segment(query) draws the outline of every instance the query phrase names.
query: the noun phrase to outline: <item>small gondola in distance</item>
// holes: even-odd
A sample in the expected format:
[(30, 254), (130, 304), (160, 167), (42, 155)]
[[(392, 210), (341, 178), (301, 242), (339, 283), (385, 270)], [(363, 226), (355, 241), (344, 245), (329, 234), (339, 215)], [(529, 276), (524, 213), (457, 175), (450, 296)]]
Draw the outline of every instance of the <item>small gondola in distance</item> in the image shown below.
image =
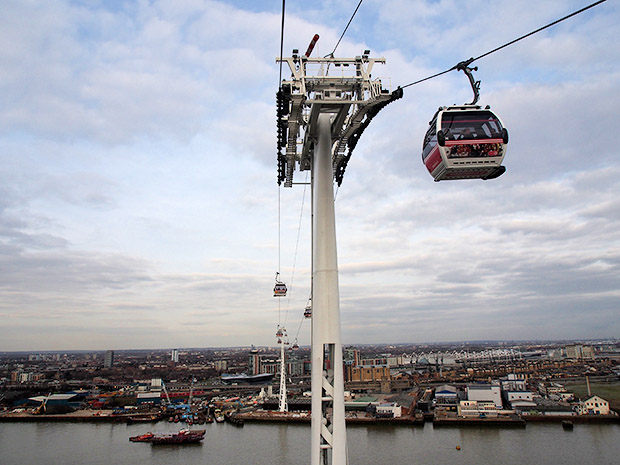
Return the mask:
[(508, 142), (508, 133), (501, 121), (489, 108), (469, 104), (456, 106), (440, 107), (429, 124), (423, 145), (422, 158), (424, 164), (435, 181), (463, 179), (493, 179), (503, 174), (506, 170), (502, 163), (505, 156)]
[(273, 292), (274, 297), (285, 297), (287, 293), (287, 289), (286, 284), (280, 281), (279, 279), (280, 273), (276, 271), (275, 284)]

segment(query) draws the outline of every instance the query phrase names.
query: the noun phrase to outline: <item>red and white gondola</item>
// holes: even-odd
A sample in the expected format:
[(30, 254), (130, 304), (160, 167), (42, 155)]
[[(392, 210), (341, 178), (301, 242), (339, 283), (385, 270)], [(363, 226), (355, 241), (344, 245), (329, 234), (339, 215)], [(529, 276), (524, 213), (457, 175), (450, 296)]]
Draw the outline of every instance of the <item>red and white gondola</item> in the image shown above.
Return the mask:
[(435, 181), (459, 179), (493, 179), (503, 174), (506, 170), (502, 163), (505, 156), (508, 139), (508, 133), (501, 121), (489, 108), (470, 104), (457, 106), (440, 107), (429, 124), (423, 145), (422, 159), (427, 169)]

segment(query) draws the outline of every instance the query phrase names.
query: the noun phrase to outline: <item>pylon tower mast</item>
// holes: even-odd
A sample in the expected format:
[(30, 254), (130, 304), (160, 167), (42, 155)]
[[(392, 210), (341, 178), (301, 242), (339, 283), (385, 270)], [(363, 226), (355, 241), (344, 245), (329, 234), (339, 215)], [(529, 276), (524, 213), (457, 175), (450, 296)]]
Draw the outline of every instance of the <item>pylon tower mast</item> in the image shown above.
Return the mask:
[(335, 224), (334, 180), (340, 185), (349, 159), (361, 135), (372, 119), (383, 107), (402, 96), (402, 88), (393, 92), (384, 88), (381, 79), (372, 80), (371, 73), (375, 63), (385, 63), (385, 58), (370, 58), (368, 50), (354, 58), (310, 58), (312, 47), (318, 39), (316, 35), (304, 56), (294, 49), (291, 58), (277, 58), (277, 62), (287, 62), (291, 72), (290, 80), (283, 80), (277, 94), (278, 136), (278, 183), (292, 188), (295, 169), (311, 170), (312, 200), (312, 370), (311, 465), (347, 465), (347, 456), (344, 399), (344, 375), (341, 336), (338, 273)]
[(280, 345), (280, 377), (279, 400), (279, 411), (284, 412), (288, 411), (287, 395), (286, 384), (286, 372), (285, 353), (284, 346), (288, 344), (288, 336), (285, 328), (278, 328), (278, 332), (276, 334), (278, 337), (278, 342)]

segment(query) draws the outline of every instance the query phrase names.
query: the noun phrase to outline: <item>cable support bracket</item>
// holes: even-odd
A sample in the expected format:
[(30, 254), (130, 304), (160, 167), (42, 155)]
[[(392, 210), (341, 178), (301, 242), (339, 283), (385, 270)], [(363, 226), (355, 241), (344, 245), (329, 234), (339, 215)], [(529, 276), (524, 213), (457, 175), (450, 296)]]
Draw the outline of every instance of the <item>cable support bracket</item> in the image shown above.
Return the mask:
[[(373, 102), (359, 109), (358, 112), (351, 117), (350, 121), (353, 121), (342, 134), (336, 146), (334, 157), (335, 177), (338, 186), (341, 186), (345, 170), (359, 139), (374, 117), (384, 108), (391, 103), (403, 97), (404, 91), (399, 87), (391, 93), (387, 99), (379, 99), (380, 96)], [(346, 155), (339, 155), (339, 152), (344, 152), (345, 146), (349, 151)]]
[(469, 59), (461, 62), (456, 65), (453, 69), (464, 72), (468, 78), (474, 94), (474, 98), (472, 102), (465, 105), (475, 105), (479, 99), (479, 95), (480, 81), (476, 81), (471, 71), (478, 71), (478, 66), (471, 68), (468, 66), (474, 61), (473, 57)]

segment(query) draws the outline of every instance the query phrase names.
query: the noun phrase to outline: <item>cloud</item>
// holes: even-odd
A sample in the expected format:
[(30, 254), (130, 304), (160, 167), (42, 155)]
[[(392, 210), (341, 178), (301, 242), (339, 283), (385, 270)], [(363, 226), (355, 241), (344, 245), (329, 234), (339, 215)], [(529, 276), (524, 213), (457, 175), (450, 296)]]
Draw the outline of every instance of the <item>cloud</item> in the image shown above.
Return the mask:
[[(276, 324), (283, 324), (305, 344), (310, 337), (302, 316), (310, 291), (310, 186), (278, 190), (276, 183), (275, 98), (279, 77), (280, 9), (271, 4), (186, 0), (175, 2), (105, 2), (5, 3), (0, 23), (0, 312), (11, 323), (0, 335), (3, 350), (47, 349), (256, 345), (273, 344)], [(437, 106), (470, 101), (472, 92), (464, 74), (454, 72), (405, 89), (405, 96), (382, 110), (361, 137), (336, 196), (338, 251), (343, 338), (346, 343), (492, 339), (602, 337), (617, 333), (620, 204), (617, 198), (619, 172), (614, 95), (620, 94), (618, 53), (613, 47), (617, 6), (607, 3), (478, 61), (482, 103), (496, 110), (511, 134), (504, 176), (492, 181), (433, 182), (421, 162), (422, 139)], [(335, 54), (354, 57), (367, 48), (388, 61), (372, 70), (390, 90), (452, 67), (456, 62), (485, 52), (583, 6), (575, 2), (525, 2), (388, 0), (364, 2)], [(328, 0), (310, 5), (288, 4), (283, 51), (304, 50), (315, 32), (321, 36), (314, 54), (321, 57), (332, 51), (353, 11), (350, 4)], [(286, 299), (273, 299), (271, 292), (277, 270), (292, 290)], [(295, 180), (303, 183), (307, 173), (297, 173)]]

